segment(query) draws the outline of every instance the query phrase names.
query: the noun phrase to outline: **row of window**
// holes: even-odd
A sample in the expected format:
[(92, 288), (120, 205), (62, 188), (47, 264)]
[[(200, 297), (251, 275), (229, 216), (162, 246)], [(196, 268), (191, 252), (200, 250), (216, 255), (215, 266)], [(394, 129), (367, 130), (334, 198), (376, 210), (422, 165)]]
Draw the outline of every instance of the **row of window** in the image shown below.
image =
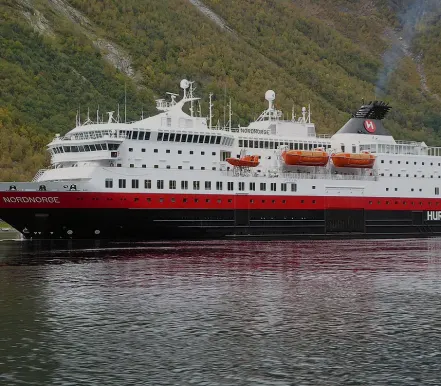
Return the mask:
[[(130, 168), (135, 168), (135, 164), (129, 164)], [(146, 164), (142, 164), (141, 167), (143, 168), (147, 168), (147, 166)], [(179, 170), (183, 169), (183, 167), (181, 165), (176, 168)], [(166, 165), (166, 169), (171, 169), (171, 165)], [(157, 169), (159, 168), (159, 165), (153, 165), (154, 168)], [(201, 168), (197, 170), (206, 170), (206, 168), (204, 167), (199, 167)], [(190, 166), (189, 168), (190, 170), (194, 170), (194, 166)], [(122, 164), (119, 164), (118, 162), (117, 167), (122, 167)], [(212, 170), (215, 171), (216, 169), (216, 167), (212, 167), (211, 171)], [(226, 170), (230, 170), (229, 166)]]
[[(168, 149), (165, 150), (166, 154), (170, 154), (172, 152)], [(135, 150), (132, 148), (128, 148), (129, 152), (133, 152)], [(159, 151), (158, 149), (154, 149), (153, 153), (159, 153)], [(193, 155), (195, 151), (191, 150), (189, 152), (190, 155)], [(212, 156), (216, 156), (217, 153), (215, 152), (211, 152)], [(146, 152), (146, 149), (142, 147), (141, 152)], [(182, 154), (182, 150), (178, 150), (177, 153), (178, 154)], [(200, 151), (201, 155), (205, 155), (205, 151)]]
[[(258, 186), (260, 191), (266, 191), (268, 186), (270, 191), (276, 192), (278, 183), (263, 183), (257, 184), (251, 181), (248, 185), (249, 191), (256, 191), (256, 186)], [(224, 183), (218, 180), (215, 184), (210, 181), (205, 181), (203, 185), (206, 191), (211, 191), (215, 186), (215, 190), (220, 191), (224, 190)], [(190, 186), (191, 186), (193, 190), (201, 190), (202, 185), (200, 181), (193, 181), (189, 186), (189, 181), (180, 181), (180, 186), (182, 190), (188, 190)], [(292, 192), (297, 192), (297, 183), (280, 183), (280, 191), (285, 192), (289, 190)], [(178, 186), (176, 180), (170, 180), (168, 183), (168, 189), (175, 190)], [(127, 188), (126, 179), (118, 179), (118, 188), (122, 189)], [(140, 184), (138, 179), (131, 179), (131, 185), (132, 189), (139, 189)], [(165, 188), (165, 184), (164, 180), (156, 180), (156, 188), (161, 190)], [(236, 184), (238, 191), (245, 191), (246, 186), (245, 182), (239, 182)], [(105, 188), (113, 188), (113, 179), (105, 179)], [(152, 180), (144, 180), (144, 189), (152, 189)], [(228, 191), (234, 191), (234, 182), (227, 182), (226, 186)]]
[[(405, 174), (407, 175), (401, 174), (397, 174), (396, 177), (410, 177), (410, 174)], [(414, 174), (414, 178), (425, 178), (425, 175), (418, 176), (417, 174)], [(390, 172), (389, 177), (394, 177), (393, 173), (391, 173)], [(385, 173), (381, 173), (380, 176), (384, 177), (385, 175)], [(430, 177), (431, 179), (435, 178), (432, 174)], [(438, 178), (441, 179), (441, 175), (439, 175)]]
[(131, 131), (120, 130), (120, 137), (127, 138), (125, 139), (140, 140), (150, 140), (151, 134), (149, 131), (139, 131), (135, 130)]
[(52, 151), (56, 154), (62, 153), (79, 152), (102, 151), (102, 150), (107, 151), (107, 150), (112, 151), (117, 150), (119, 146), (119, 144), (106, 143), (103, 143), (99, 144), (93, 144), (77, 146), (60, 146), (52, 148)]
[(216, 135), (207, 135), (189, 134), (179, 133), (159, 132), (157, 137), (157, 141), (182, 142), (190, 143), (207, 144), (219, 144), (228, 146), (232, 146), (234, 142), (234, 138), (224, 136)]
[[(252, 192), (257, 190), (255, 186), (258, 186), (260, 191), (267, 191), (267, 187), (269, 187), (269, 191), (276, 192), (277, 190), (277, 183), (258, 183), (250, 182), (248, 185), (248, 190)], [(292, 193), (297, 191), (297, 183), (280, 183), (280, 192), (287, 192), (289, 189)], [(214, 184), (210, 181), (205, 181), (204, 186), (206, 191), (214, 190)], [(192, 181), (192, 190), (201, 190), (201, 181)], [(246, 191), (246, 182), (238, 182), (236, 186), (238, 191)], [(132, 189), (139, 189), (140, 185), (138, 179), (131, 179), (131, 185)], [(168, 189), (175, 190), (178, 186), (176, 180), (169, 180)], [(122, 189), (127, 188), (126, 179), (118, 179), (118, 187)], [(160, 190), (165, 188), (164, 180), (156, 180), (156, 188)], [(181, 181), (180, 186), (182, 190), (189, 190), (189, 181)], [(215, 190), (222, 191), (224, 186), (223, 181), (216, 181)], [(113, 179), (105, 179), (105, 188), (113, 188)], [(144, 189), (152, 189), (152, 180), (144, 180)], [(227, 191), (234, 191), (234, 182), (227, 182)], [(435, 195), (440, 195), (440, 187), (435, 187)], [(411, 192), (415, 192), (415, 189), (411, 187)], [(316, 186), (312, 186), (312, 189), (316, 190)], [(396, 193), (399, 188), (394, 188)], [(390, 188), (386, 188), (386, 192), (390, 190)], [(420, 187), (419, 192), (423, 191)]]
[[(389, 164), (393, 164), (393, 160), (389, 160)], [(385, 164), (385, 160), (381, 160), (381, 163)], [(434, 166), (434, 163), (432, 162), (431, 161), (430, 166)], [(425, 164), (425, 162), (421, 162), (421, 165), (424, 166)], [(397, 164), (401, 164), (401, 161), (397, 161)], [(406, 161), (406, 165), (410, 164), (409, 163), (409, 161)], [(417, 165), (417, 163), (418, 162), (414, 161), (414, 165)], [(441, 166), (441, 163), (438, 163), (438, 166)]]
[(331, 148), (331, 144), (319, 143), (297, 142), (284, 141), (264, 140), (247, 140), (239, 139), (239, 147), (251, 148), (272, 149), (276, 149), (280, 146), (284, 145), (288, 146), (290, 150), (311, 150), (317, 148), (321, 148), (325, 149), (327, 148)]

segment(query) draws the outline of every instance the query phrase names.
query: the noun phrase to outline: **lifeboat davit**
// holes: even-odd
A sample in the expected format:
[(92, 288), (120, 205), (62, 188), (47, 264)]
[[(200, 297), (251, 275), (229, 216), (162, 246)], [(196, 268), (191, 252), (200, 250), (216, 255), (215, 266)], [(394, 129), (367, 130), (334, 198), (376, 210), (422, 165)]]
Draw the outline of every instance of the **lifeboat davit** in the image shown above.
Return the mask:
[(332, 154), (331, 158), (333, 162), (336, 167), (341, 167), (364, 168), (373, 168), (376, 158), (375, 156), (367, 152), (365, 153), (340, 153)]
[(246, 156), (239, 158), (227, 158), (226, 161), (230, 164), (234, 166), (241, 167), (257, 167), (260, 163), (258, 155), (252, 155), (250, 156)]
[(282, 156), (286, 164), (292, 166), (326, 166), (329, 160), (329, 156), (326, 152), (321, 149), (316, 149), (314, 150), (307, 151), (297, 150), (292, 150), (283, 152)]

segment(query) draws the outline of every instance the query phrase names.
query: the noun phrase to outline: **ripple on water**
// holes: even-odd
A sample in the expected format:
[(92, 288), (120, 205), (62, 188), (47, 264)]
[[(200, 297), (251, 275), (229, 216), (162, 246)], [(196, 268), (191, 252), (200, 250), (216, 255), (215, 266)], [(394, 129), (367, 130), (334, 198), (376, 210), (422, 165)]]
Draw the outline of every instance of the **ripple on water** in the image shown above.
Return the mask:
[(0, 243), (0, 380), (7, 384), (69, 384), (236, 385), (240, 384), (265, 385), (439, 385), (441, 361), (441, 322), (440, 242), (436, 240), (275, 242), (204, 242), (70, 245), (35, 243)]

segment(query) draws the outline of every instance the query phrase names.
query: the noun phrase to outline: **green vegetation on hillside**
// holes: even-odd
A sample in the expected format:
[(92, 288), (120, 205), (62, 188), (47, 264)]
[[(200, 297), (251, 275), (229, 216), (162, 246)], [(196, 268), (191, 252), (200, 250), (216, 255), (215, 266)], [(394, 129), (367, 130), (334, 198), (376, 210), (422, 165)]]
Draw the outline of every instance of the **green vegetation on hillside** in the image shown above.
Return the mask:
[[(232, 99), (235, 124), (245, 124), (257, 116), (265, 106), (263, 95), (268, 88), (277, 92), (276, 106), (289, 114), (293, 105), (299, 107), (310, 103), (319, 132), (334, 133), (359, 105), (362, 99), (374, 99), (377, 76), (383, 64), (381, 56), (389, 45), (384, 35), (385, 28), (399, 28), (399, 19), (385, 0), (355, 2), (348, 0), (329, 1), (325, 0), (256, 0), (249, 2), (230, 0), (206, 0), (202, 1), (225, 20), (234, 33), (221, 29), (187, 0), (105, 0), (71, 0), (67, 2), (91, 21), (85, 25), (74, 22), (49, 2), (34, 0), (35, 10), (29, 10), (12, 0), (5, 0), (0, 10), (0, 131), (7, 132), (8, 140), (0, 142), (0, 180), (20, 180), (29, 178), (49, 160), (42, 152), (46, 143), (56, 133), (64, 133), (74, 127), (76, 111), (81, 107), (83, 121), (88, 107), (93, 118), (99, 105), (101, 113), (113, 110), (124, 103), (124, 93), (127, 88), (128, 120), (137, 119), (142, 109), (147, 113), (154, 113), (153, 99), (169, 91), (178, 92), (179, 79), (188, 78), (197, 81), (197, 94), (205, 98), (201, 108), (207, 113), (207, 94), (212, 91), (216, 95), (215, 114), (222, 122), (225, 94)], [(441, 142), (441, 102), (434, 97), (423, 94), (415, 62), (405, 58), (400, 64), (388, 84), (386, 99), (394, 108), (386, 124), (397, 137), (423, 140), (433, 144)], [(429, 87), (435, 92), (441, 92), (441, 50), (440, 29), (435, 23), (416, 39), (415, 47), (423, 53)], [(106, 39), (119, 45), (131, 56), (137, 76), (130, 78), (114, 68), (103, 56), (93, 39)], [(51, 31), (50, 35), (36, 33), (24, 15), (26, 11), (44, 14)]]

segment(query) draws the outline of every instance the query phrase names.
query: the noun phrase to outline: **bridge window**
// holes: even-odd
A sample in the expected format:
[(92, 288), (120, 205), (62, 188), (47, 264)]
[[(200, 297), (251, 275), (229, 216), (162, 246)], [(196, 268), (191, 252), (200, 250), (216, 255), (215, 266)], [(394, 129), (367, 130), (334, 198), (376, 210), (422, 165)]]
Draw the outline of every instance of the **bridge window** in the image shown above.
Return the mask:
[(163, 135), (163, 133), (158, 133), (157, 140), (158, 141), (162, 141)]
[(105, 187), (108, 188), (113, 188), (113, 179), (106, 179), (105, 182)]

